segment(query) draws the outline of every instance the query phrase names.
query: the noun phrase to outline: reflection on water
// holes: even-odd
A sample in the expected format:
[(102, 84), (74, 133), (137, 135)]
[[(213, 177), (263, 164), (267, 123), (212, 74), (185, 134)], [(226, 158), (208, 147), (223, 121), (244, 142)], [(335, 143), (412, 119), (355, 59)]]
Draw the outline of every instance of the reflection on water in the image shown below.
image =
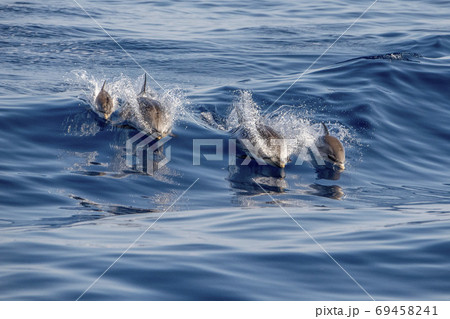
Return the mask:
[(322, 167), (316, 167), (316, 171), (317, 177), (318, 179), (335, 180), (339, 180), (341, 175), (342, 171), (336, 170), (336, 169), (324, 166)]
[(78, 213), (68, 217), (54, 218), (44, 218), (34, 223), (35, 226), (46, 227), (62, 227), (88, 221), (93, 221), (113, 215), (124, 215), (133, 214), (154, 213), (159, 210), (151, 209), (136, 208), (129, 206), (101, 204), (78, 196), (72, 195), (68, 197), (78, 201), (79, 206), (73, 207), (61, 207), (61, 209), (78, 211)]
[(63, 207), (63, 209), (74, 210), (80, 211), (80, 210), (88, 212), (99, 212), (107, 214), (116, 215), (138, 214), (147, 213), (153, 213), (158, 211), (154, 209), (149, 209), (137, 208), (129, 206), (117, 205), (110, 205), (97, 203), (93, 201), (77, 196), (73, 195), (69, 197), (76, 200), (81, 207)]
[[(255, 161), (251, 161), (249, 165), (241, 165), (245, 159), (241, 157), (237, 157), (237, 165), (232, 165), (228, 166), (228, 175), (227, 179), (238, 198), (235, 202), (242, 206), (257, 206), (256, 201), (250, 201), (248, 197), (271, 194), (272, 196), (281, 195), (288, 192), (302, 196), (309, 195), (319, 196), (337, 200), (342, 199), (345, 194), (342, 188), (337, 185), (327, 186), (329, 185), (314, 184), (301, 186), (296, 184), (295, 188), (290, 188), (286, 178), (286, 170), (268, 165), (258, 165)], [(328, 179), (339, 180), (340, 173), (331, 169), (326, 169)], [(289, 204), (293, 204), (298, 202), (298, 198), (294, 196), (290, 199), (281, 201), (277, 200), (278, 203)], [(318, 171), (317, 176), (323, 179), (322, 175)]]
[[(140, 131), (120, 122), (113, 123), (102, 120), (92, 112), (91, 108), (86, 105), (85, 110), (70, 115), (65, 118), (63, 130), (66, 137), (73, 140), (71, 147), (59, 150), (59, 159), (67, 163), (66, 170), (73, 174), (90, 178), (139, 179), (140, 186), (136, 190), (133, 195), (139, 198), (139, 203), (130, 200), (130, 206), (110, 204), (97, 204), (91, 201), (85, 200), (80, 196), (69, 195), (73, 198), (80, 200), (80, 205), (88, 210), (83, 214), (62, 219), (60, 224), (69, 224), (73, 222), (77, 222), (91, 218), (96, 219), (111, 215), (129, 214), (154, 212), (172, 202), (174, 196), (173, 187), (180, 186), (181, 173), (172, 166), (167, 165), (155, 170), (151, 176), (147, 172), (146, 165), (149, 154), (154, 156), (155, 160), (159, 162), (164, 153), (162, 147), (153, 153), (144, 151), (140, 160), (144, 165), (137, 166), (136, 154), (132, 154), (132, 166), (127, 160), (126, 142)], [(120, 203), (129, 194), (129, 190), (124, 189), (122, 194), (119, 187), (119, 191), (114, 191), (117, 197), (112, 200)], [(167, 185), (155, 191), (152, 185), (160, 183)], [(80, 192), (74, 189), (75, 194), (89, 197), (89, 193)], [(93, 181), (87, 183), (104, 183), (101, 181)], [(48, 221), (39, 221), (45, 225)], [(79, 205), (72, 208), (79, 209)], [(99, 210), (102, 214), (98, 215)], [(135, 208), (139, 206), (144, 208)]]
[(336, 185), (329, 186), (325, 185), (316, 184), (311, 184), (309, 187), (312, 189), (306, 193), (317, 196), (326, 197), (332, 199), (338, 199), (336, 200), (342, 199), (345, 194), (343, 190), (340, 186)]
[(283, 193), (289, 187), (285, 178), (285, 169), (275, 167), (268, 165), (259, 165), (254, 161), (250, 162), (249, 165), (241, 165), (244, 159), (238, 157), (236, 164), (238, 165), (232, 165), (228, 166), (228, 170), (229, 174), (227, 179), (230, 183), (230, 186), (240, 195), (251, 195), (266, 194), (261, 188), (270, 193)]

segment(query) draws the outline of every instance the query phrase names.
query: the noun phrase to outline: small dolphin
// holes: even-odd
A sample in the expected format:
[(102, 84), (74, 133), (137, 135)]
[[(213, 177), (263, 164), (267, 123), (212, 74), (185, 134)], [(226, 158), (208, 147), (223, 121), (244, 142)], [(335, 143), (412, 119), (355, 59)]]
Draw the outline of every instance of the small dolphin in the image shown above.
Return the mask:
[(110, 95), (105, 89), (105, 87), (106, 81), (105, 80), (101, 89), (96, 98), (95, 103), (99, 112), (103, 114), (105, 119), (108, 120), (113, 111), (113, 100)]
[(152, 134), (156, 134), (158, 139), (160, 139), (170, 134), (171, 134), (172, 122), (169, 115), (166, 111), (161, 103), (153, 98), (147, 97), (146, 86), (146, 73), (144, 79), (144, 83), (142, 89), (137, 98), (137, 100), (139, 107), (139, 111), (142, 116), (144, 123), (145, 128)]
[(330, 135), (327, 127), (323, 122), (322, 124), (325, 134), (318, 140), (316, 144), (319, 151), (325, 162), (331, 163), (336, 168), (341, 171), (345, 169), (345, 151), (343, 146), (339, 140), (335, 137)]
[[(289, 161), (289, 156), (287, 149), (286, 141), (282, 135), (271, 127), (258, 121), (255, 125), (256, 130), (250, 130), (245, 124), (245, 119), (241, 111), (236, 107), (237, 116), (238, 114), (239, 127), (235, 132), (239, 142), (244, 150), (249, 156), (253, 157), (257, 156), (269, 164), (283, 169)], [(248, 150), (242, 140), (247, 140), (253, 147), (253, 152)]]

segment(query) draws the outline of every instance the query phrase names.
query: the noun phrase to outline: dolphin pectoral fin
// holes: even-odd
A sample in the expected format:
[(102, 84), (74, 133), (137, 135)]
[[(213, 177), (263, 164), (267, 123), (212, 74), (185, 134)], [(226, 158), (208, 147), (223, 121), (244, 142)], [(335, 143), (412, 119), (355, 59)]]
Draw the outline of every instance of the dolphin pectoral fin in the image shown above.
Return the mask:
[(144, 83), (142, 87), (141, 92), (139, 94), (140, 96), (145, 94), (146, 93), (146, 89), (147, 75), (148, 74), (144, 73)]
[(176, 137), (178, 136), (173, 133), (169, 133), (171, 134), (167, 134), (171, 137)]

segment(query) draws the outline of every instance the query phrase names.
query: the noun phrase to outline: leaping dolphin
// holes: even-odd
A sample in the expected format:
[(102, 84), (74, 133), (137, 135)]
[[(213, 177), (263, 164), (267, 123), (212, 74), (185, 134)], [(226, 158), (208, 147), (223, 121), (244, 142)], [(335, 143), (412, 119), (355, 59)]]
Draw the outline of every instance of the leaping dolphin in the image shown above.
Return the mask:
[(162, 138), (170, 134), (172, 129), (172, 121), (169, 115), (162, 104), (158, 101), (154, 99), (147, 96), (146, 87), (146, 73), (144, 76), (144, 83), (142, 89), (137, 98), (140, 113), (144, 122), (144, 128), (152, 134), (156, 135), (158, 139)]
[(105, 86), (106, 82), (105, 80), (101, 89), (96, 98), (95, 102), (98, 112), (102, 113), (105, 119), (108, 120), (113, 111), (113, 100), (109, 93), (105, 90)]
[(335, 137), (330, 135), (329, 131), (326, 125), (322, 123), (324, 130), (325, 135), (318, 139), (316, 143), (318, 149), (325, 162), (329, 162), (330, 163), (339, 170), (345, 170), (345, 151), (343, 146), (339, 140)]
[[(269, 164), (283, 169), (289, 161), (289, 155), (287, 148), (286, 140), (281, 134), (271, 127), (261, 122), (261, 119), (256, 119), (254, 126), (246, 120), (239, 107), (236, 107), (236, 111), (238, 119), (239, 125), (238, 129), (235, 132), (239, 143), (243, 149), (249, 156), (254, 158), (257, 157)], [(249, 142), (251, 145), (246, 144), (245, 142)], [(252, 150), (250, 150), (248, 146), (251, 146)]]

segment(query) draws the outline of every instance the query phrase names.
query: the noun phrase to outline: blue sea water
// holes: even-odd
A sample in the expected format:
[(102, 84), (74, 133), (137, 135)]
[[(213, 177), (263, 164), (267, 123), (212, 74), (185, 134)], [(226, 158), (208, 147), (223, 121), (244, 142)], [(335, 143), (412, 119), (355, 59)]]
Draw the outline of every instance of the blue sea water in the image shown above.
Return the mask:
[[(0, 6), (0, 300), (77, 300), (147, 300), (448, 300), (450, 294), (450, 175), (448, 165), (450, 153), (450, 1), (378, 1), (340, 38), (343, 33), (373, 1), (255, 1), (79, 1), (85, 12), (73, 0), (25, 1), (3, 0)], [(201, 165), (193, 165), (193, 139), (218, 139), (228, 143), (229, 133), (206, 124), (201, 115), (208, 114), (224, 119), (242, 89), (250, 92), (262, 111), (280, 109), (273, 115), (284, 119), (285, 130), (301, 123), (313, 129), (319, 122), (328, 122), (332, 133), (342, 138), (347, 154), (346, 170), (336, 177), (319, 172), (307, 161), (301, 165), (289, 164), (282, 173), (230, 165), (227, 156), (217, 162), (201, 158)], [(144, 69), (161, 85), (149, 80), (152, 89), (161, 95), (165, 92), (178, 101), (174, 135), (170, 142), (171, 162), (151, 176), (126, 165), (126, 140), (138, 132), (131, 127), (101, 120), (91, 108), (92, 99), (105, 78), (116, 100), (135, 94), (142, 84)], [(150, 226), (149, 230), (86, 292), (87, 288)], [(322, 53), (327, 52), (278, 100), (280, 96)]]

